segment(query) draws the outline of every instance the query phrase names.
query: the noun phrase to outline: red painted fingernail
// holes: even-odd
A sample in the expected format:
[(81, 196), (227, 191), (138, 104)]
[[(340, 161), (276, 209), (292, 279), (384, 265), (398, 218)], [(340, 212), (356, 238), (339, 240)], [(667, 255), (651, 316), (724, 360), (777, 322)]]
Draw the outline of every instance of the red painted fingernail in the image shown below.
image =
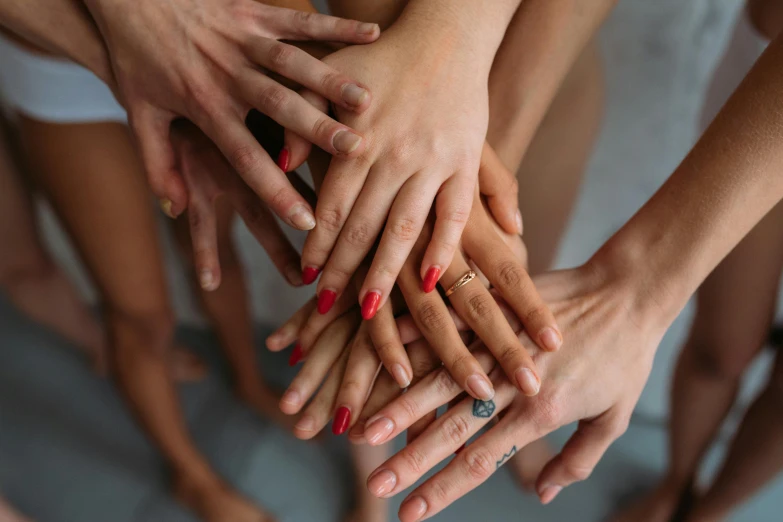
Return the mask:
[(433, 291), (439, 279), (440, 273), (440, 268), (432, 266), (428, 269), (422, 282), (422, 289), (425, 293), (429, 293)]
[(366, 320), (372, 319), (375, 315), (377, 311), (381, 296), (379, 292), (369, 292), (365, 297), (362, 303), (361, 309), (362, 317)]
[(334, 291), (330, 290), (323, 290), (318, 297), (317, 309), (320, 314), (327, 314), (334, 304), (336, 300), (337, 295)]
[(290, 157), (290, 152), (288, 148), (284, 147), (280, 152), (277, 160), (277, 164), (283, 172), (288, 172), (289, 163)]
[(302, 272), (302, 280), (305, 285), (312, 284), (318, 277), (320, 273), (320, 269), (313, 267), (305, 267)]
[(463, 444), (453, 453), (456, 455), (457, 455), (465, 449), (466, 445), (464, 444)]
[(341, 406), (337, 411), (334, 418), (332, 427), (332, 431), (334, 435), (342, 435), (347, 429), (349, 425), (351, 415), (350, 411), (347, 407)]
[(303, 355), (301, 345), (301, 344), (297, 342), (289, 358), (288, 364), (292, 367), (296, 365), (302, 358)]

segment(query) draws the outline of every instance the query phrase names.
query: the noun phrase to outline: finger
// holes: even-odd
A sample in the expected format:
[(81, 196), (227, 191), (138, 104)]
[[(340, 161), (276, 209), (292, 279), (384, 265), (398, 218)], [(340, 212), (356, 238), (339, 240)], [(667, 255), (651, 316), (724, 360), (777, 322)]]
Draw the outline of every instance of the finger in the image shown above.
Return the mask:
[[(476, 488), (486, 480), (516, 453), (518, 449), (541, 437), (534, 425), (530, 422), (522, 423), (508, 415), (463, 450), (444, 468), (417, 488), (403, 501), (398, 514), (401, 522), (412, 522), (430, 518), (444, 509), (456, 500)], [(443, 437), (441, 433), (427, 431), (423, 436), (437, 440)], [(452, 442), (447, 448), (453, 452), (456, 448)]]
[(627, 427), (627, 422), (618, 422), (614, 418), (602, 416), (591, 421), (584, 421), (580, 422), (577, 430), (570, 438), (559, 455), (555, 456), (544, 468), (538, 478), (536, 490), (542, 503), (548, 504), (566, 487), (578, 481), (582, 481), (588, 478), (611, 444), (624, 433)]
[[(300, 167), (309, 157), (312, 147), (312, 143), (288, 129), (284, 129), (284, 145), (278, 158), (278, 166), (284, 171), (294, 170)], [(328, 113), (329, 107), (328, 100), (311, 91), (303, 88), (299, 93), (300, 96), (318, 110), (324, 113)]]
[(316, 306), (315, 297), (306, 303), (290, 318), (281, 326), (266, 338), (266, 344), (268, 349), (273, 352), (278, 352), (290, 345), (293, 341), (297, 339), (300, 330)]
[(344, 315), (339, 321), (332, 324), (317, 341), (310, 351), (304, 364), (287, 389), (280, 402), (280, 407), (283, 412), (290, 415), (298, 413), (302, 407), (310, 398), (322, 383), (327, 374), (341, 354), (346, 351), (346, 347), (359, 325), (360, 319), (356, 313)]
[[(396, 318), (397, 327), (402, 344), (406, 345), (411, 342), (415, 341), (423, 337), (411, 314), (406, 314)], [(451, 306), (448, 310), (457, 330), (461, 332), (469, 330), (470, 328), (454, 310)]]
[[(437, 190), (431, 181), (435, 177), (422, 173), (414, 176), (403, 185), (399, 191), (393, 191), (396, 195), (390, 211), (386, 211), (386, 207), (378, 206), (378, 214), (383, 213), (383, 219), (388, 214), (384, 231), (359, 295), (362, 300), (363, 317), (367, 320), (373, 317), (379, 303), (381, 307), (390, 293), (400, 272), (421, 232), (428, 215)], [(425, 287), (428, 280), (425, 275), (424, 291), (429, 292), (434, 288), (437, 278), (432, 281), (432, 288)], [(386, 182), (386, 193), (391, 192)], [(429, 270), (438, 270), (436, 267)]]
[(378, 374), (380, 362), (372, 345), (366, 322), (363, 322), (354, 338), (350, 351), (343, 379), (340, 385), (336, 401), (337, 408), (335, 412), (332, 430), (334, 435), (341, 435), (358, 421), (358, 415), (369, 395), (373, 382)]
[(361, 444), (367, 442), (364, 438), (364, 429), (366, 420), (403, 392), (391, 375), (383, 369), (378, 376), (365, 403), (348, 435), (350, 441), (355, 444)]
[[(418, 383), (433, 371), (443, 366), (442, 363), (426, 341), (423, 340), (412, 343), (408, 346), (408, 353), (413, 370), (412, 386)], [(414, 440), (417, 436), (425, 431), (437, 418), (437, 410), (434, 410), (424, 415), (420, 419), (409, 426), (407, 432), (406, 437), (408, 442)]]
[(492, 215), (503, 230), (510, 234), (523, 234), (523, 223), (521, 213), (519, 209), (518, 190), (518, 184), (515, 174), (507, 169), (490, 145), (485, 142), (482, 153), (479, 171), (479, 189), (481, 194), (485, 196)]
[(497, 393), (496, 398), (491, 401), (484, 401), (468, 398), (439, 418), (420, 436), (388, 460), (371, 475), (367, 483), (370, 493), (379, 497), (386, 498), (409, 487), (436, 465), (451, 455), (497, 415), (498, 411), (506, 408), (512, 401), (516, 393), (514, 389), (499, 372), (495, 372)]
[(436, 271), (441, 274), (445, 273), (451, 263), (459, 245), (461, 236), (469, 218), (474, 197), (475, 181), (470, 175), (456, 174), (444, 183), (435, 201), (436, 218), (435, 225), (430, 242), (425, 253), (421, 267), (421, 277), (424, 282), (433, 275)]
[(347, 292), (340, 296), (333, 307), (327, 313), (323, 314), (316, 308), (307, 321), (300, 333), (300, 340), (304, 354), (308, 354), (315, 341), (319, 338), (326, 328), (346, 312), (355, 306), (356, 294), (349, 285)]
[[(457, 312), (485, 344), (501, 365), (509, 378), (523, 393), (529, 396), (536, 395), (540, 389), (540, 380), (536, 366), (532, 359), (505, 318), (494, 298), (478, 279), (474, 279), (454, 290), (449, 298), (452, 305)], [(444, 288), (450, 288), (471, 270), (460, 253), (459, 253), (443, 278)]]
[[(321, 14), (290, 9), (276, 8), (266, 8), (275, 10), (275, 20), (279, 22), (277, 26), (275, 35), (278, 39), (304, 41), (313, 40), (339, 42), (357, 44), (370, 43), (376, 40), (380, 34), (380, 27), (376, 24), (344, 19)], [(263, 20), (268, 21), (269, 14), (265, 14)]]
[(246, 54), (254, 63), (283, 76), (318, 94), (349, 111), (362, 112), (370, 105), (371, 99), (369, 89), (304, 51), (292, 45), (280, 42), (269, 38), (259, 37), (251, 42), (245, 49)]
[(188, 207), (188, 193), (185, 182), (176, 165), (176, 159), (170, 138), (170, 126), (174, 118), (170, 115), (162, 114), (156, 109), (149, 108), (140, 110), (130, 115), (130, 124), (137, 142), (140, 154), (151, 190), (160, 201), (161, 208), (169, 217), (176, 218)]
[(522, 264), (494, 230), (488, 220), (482, 220), (478, 224), (470, 223), (463, 239), (463, 244), (467, 253), (511, 307), (531, 336), (542, 349), (555, 352), (562, 344), (562, 336), (553, 314), (538, 292), (532, 280)]
[(310, 230), (315, 227), (315, 219), (311, 207), (294, 188), (286, 176), (273, 162), (243, 123), (234, 117), (224, 116), (215, 120), (211, 125), (200, 125), (207, 135), (218, 147), (234, 169), (251, 189), (256, 194), (268, 205), (270, 209), (289, 225), (300, 230)]
[(393, 313), (391, 302), (387, 302), (378, 312), (376, 316), (368, 322), (368, 329), (376, 352), (387, 372), (394, 377), (400, 388), (406, 388), (411, 384), (412, 374), (411, 364), (397, 329)]
[[(382, 409), (375, 415), (367, 421), (364, 433), (369, 445), (380, 445), (395, 437), (425, 416), (446, 404), (463, 393), (463, 389), (454, 380), (445, 368), (440, 368), (430, 373), (404, 394)], [(484, 350), (480, 353), (475, 354), (483, 369), (488, 373), (494, 368), (494, 362), (490, 353)]]
[(320, 432), (327, 424), (335, 411), (336, 397), (345, 372), (350, 350), (343, 350), (337, 362), (332, 366), (326, 379), (313, 400), (304, 411), (301, 418), (294, 427), (294, 435), (301, 439), (309, 440)]
[(193, 253), (195, 271), (198, 275), (199, 284), (204, 291), (214, 291), (220, 286), (221, 276), (218, 247), (216, 212), (213, 203), (205, 198), (194, 198), (187, 210)]

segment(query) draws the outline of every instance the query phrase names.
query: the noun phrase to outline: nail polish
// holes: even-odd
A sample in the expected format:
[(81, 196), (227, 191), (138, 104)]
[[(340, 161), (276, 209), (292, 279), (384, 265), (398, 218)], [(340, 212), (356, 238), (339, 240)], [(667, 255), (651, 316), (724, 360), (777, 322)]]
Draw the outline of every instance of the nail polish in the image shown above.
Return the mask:
[(292, 367), (296, 365), (302, 358), (303, 354), (300, 342), (296, 344), (289, 358), (288, 364)]
[(372, 319), (375, 315), (377, 311), (381, 296), (380, 293), (374, 291), (366, 294), (363, 300), (361, 308), (362, 317), (366, 320)]
[(288, 172), (290, 157), (290, 152), (288, 148), (284, 147), (280, 152), (277, 159), (277, 164), (280, 169), (284, 172)]
[(320, 273), (320, 269), (313, 267), (307, 266), (302, 271), (302, 279), (304, 284), (307, 285), (312, 284), (318, 277)]
[(549, 327), (544, 327), (539, 334), (539, 339), (544, 348), (550, 351), (555, 351), (559, 349), (562, 344), (562, 338), (553, 328)]
[(384, 497), (393, 491), (397, 483), (397, 477), (391, 470), (382, 470), (370, 476), (367, 482), (367, 489), (374, 495), (378, 497)]
[(316, 220), (311, 210), (303, 204), (296, 204), (291, 210), (289, 214), (289, 218), (294, 227), (298, 229), (298, 230), (307, 231), (314, 229), (316, 225)]
[(337, 295), (334, 291), (330, 290), (323, 290), (318, 297), (317, 308), (318, 312), (323, 315), (329, 312), (332, 307), (336, 301)]
[(347, 429), (350, 423), (350, 419), (351, 415), (350, 410), (346, 407), (342, 406), (336, 411), (332, 426), (332, 431), (334, 435), (342, 435)]
[(350, 154), (356, 150), (360, 146), (362, 139), (361, 137), (348, 130), (343, 130), (334, 135), (333, 141), (333, 145), (336, 151), (343, 154)]
[(493, 399), (494, 395), (494, 391), (489, 381), (480, 374), (473, 374), (467, 378), (467, 388), (475, 398), (484, 401), (489, 401)]
[(346, 84), (342, 89), (342, 96), (344, 101), (349, 105), (356, 107), (361, 106), (368, 98), (369, 94), (367, 90), (355, 84)]
[(386, 441), (395, 428), (394, 422), (387, 418), (381, 417), (365, 427), (364, 434), (367, 441), (372, 445), (380, 444)]
[(433, 266), (428, 269), (422, 282), (422, 289), (425, 293), (429, 293), (434, 290), (437, 283), (439, 279), (440, 273), (440, 268)]
[(533, 396), (537, 395), (540, 389), (540, 382), (536, 375), (529, 368), (520, 368), (515, 373), (515, 378), (517, 382), (517, 385), (524, 394), (528, 396)]
[(542, 488), (540, 493), (540, 497), (542, 504), (546, 505), (553, 501), (556, 496), (562, 491), (562, 487), (558, 486), (546, 486)]

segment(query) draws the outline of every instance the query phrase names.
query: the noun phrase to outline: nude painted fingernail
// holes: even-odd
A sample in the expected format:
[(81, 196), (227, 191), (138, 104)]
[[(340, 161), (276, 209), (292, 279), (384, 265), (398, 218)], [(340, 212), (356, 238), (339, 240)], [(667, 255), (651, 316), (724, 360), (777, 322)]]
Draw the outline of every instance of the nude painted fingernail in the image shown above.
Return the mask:
[(303, 279), (302, 274), (297, 264), (294, 264), (286, 266), (285, 271), (286, 278), (289, 283), (293, 286), (299, 286), (303, 285)]
[(357, 33), (364, 35), (372, 35), (379, 31), (379, 25), (372, 23), (360, 23), (357, 28)]
[(515, 219), (518, 234), (522, 235), (523, 233), (523, 223), (521, 213), (518, 209), (516, 212)]
[(159, 199), (159, 205), (162, 211), (169, 217), (176, 220), (176, 216), (173, 214), (172, 210), (173, 202), (167, 198)]
[(398, 363), (393, 365), (392, 369), (392, 373), (396, 381), (401, 388), (406, 388), (410, 385), (411, 379), (408, 373), (405, 369), (401, 364)]
[(367, 487), (370, 492), (376, 496), (382, 497), (392, 492), (396, 486), (397, 482), (397, 477), (392, 471), (386, 470), (380, 470), (372, 475), (367, 482)]
[(494, 391), (492, 385), (486, 378), (479, 374), (473, 374), (467, 378), (467, 386), (472, 394), (477, 398), (484, 401), (492, 400), (494, 396)]
[(345, 84), (342, 89), (342, 98), (347, 104), (358, 107), (365, 103), (369, 95), (367, 90), (355, 84)]
[(301, 204), (299, 204), (294, 206), (289, 215), (289, 219), (297, 229), (305, 231), (312, 230), (316, 225), (316, 221), (314, 215), (308, 208)]
[(341, 130), (333, 137), (333, 147), (339, 152), (345, 154), (349, 154), (355, 151), (360, 146), (362, 139), (361, 137), (354, 133), (346, 130)]
[(394, 422), (388, 418), (382, 417), (365, 427), (364, 435), (368, 442), (373, 445), (379, 444), (385, 442), (393, 431), (395, 426)]
[(519, 389), (528, 396), (532, 396), (537, 395), (540, 389), (540, 381), (530, 369), (526, 368), (520, 368), (515, 372), (515, 376)]
[(313, 431), (315, 426), (314, 418), (308, 415), (302, 418), (295, 426), (295, 428), (301, 431)]
[(205, 269), (200, 271), (199, 276), (199, 282), (202, 289), (207, 291), (211, 291), (215, 289), (215, 279), (211, 270)]
[(405, 501), (401, 507), (400, 512), (404, 508), (406, 514), (411, 514), (417, 517), (416, 520), (420, 520), (420, 519), (426, 512), (428, 508), (428, 504), (422, 497), (418, 496), (414, 496)]
[(281, 403), (284, 403), (299, 407), (302, 403), (300, 394), (296, 391), (290, 390), (285, 393), (281, 399)]
[(556, 496), (564, 489), (560, 486), (543, 486), (539, 494), (542, 504), (546, 505), (553, 501)]
[(559, 349), (562, 344), (562, 338), (560, 334), (550, 327), (544, 327), (539, 334), (539, 338), (541, 343), (547, 350), (551, 351), (555, 351)]

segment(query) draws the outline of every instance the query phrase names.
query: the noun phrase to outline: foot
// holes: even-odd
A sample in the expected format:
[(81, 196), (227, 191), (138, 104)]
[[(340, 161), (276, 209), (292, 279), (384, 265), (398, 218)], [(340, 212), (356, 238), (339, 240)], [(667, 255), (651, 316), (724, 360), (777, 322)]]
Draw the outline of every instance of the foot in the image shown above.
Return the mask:
[(610, 519), (611, 522), (670, 522), (677, 512), (683, 497), (683, 492), (681, 488), (673, 487), (663, 483), (652, 491), (627, 507), (621, 510)]
[(255, 386), (239, 387), (236, 392), (239, 398), (246, 404), (264, 418), (271, 420), (288, 431), (293, 432), (294, 426), (298, 420), (298, 416), (284, 414), (280, 409), (279, 404), (281, 395), (275, 392), (271, 389), (263, 385), (253, 385)]
[(528, 491), (535, 492), (535, 487), (536, 481), (542, 469), (554, 455), (554, 453), (545, 439), (540, 439), (522, 448), (507, 464), (515, 476), (521, 487)]
[(6, 502), (4, 499), (0, 498), (0, 522), (32, 522), (30, 519), (22, 515)]
[(203, 522), (274, 522), (275, 518), (262, 510), (253, 503), (232, 490), (225, 484), (215, 479), (210, 479), (205, 481), (188, 479), (187, 477), (180, 477), (175, 482), (175, 495), (180, 502), (195, 512)]
[(346, 518), (344, 522), (389, 522), (389, 509), (388, 502), (384, 499), (380, 499), (369, 494), (368, 492), (364, 491), (358, 501), (357, 506)]

